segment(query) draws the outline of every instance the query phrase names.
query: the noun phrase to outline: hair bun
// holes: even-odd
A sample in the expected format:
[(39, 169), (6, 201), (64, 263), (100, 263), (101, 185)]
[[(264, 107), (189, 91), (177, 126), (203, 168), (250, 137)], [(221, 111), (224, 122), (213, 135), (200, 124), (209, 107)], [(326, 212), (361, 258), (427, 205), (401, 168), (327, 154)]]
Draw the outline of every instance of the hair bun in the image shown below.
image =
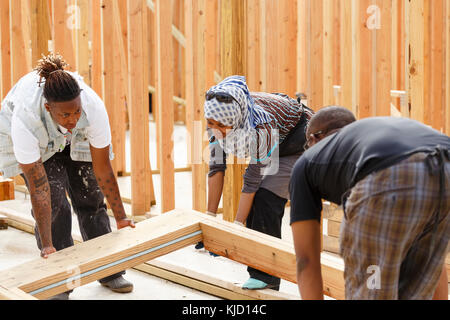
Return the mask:
[(67, 65), (68, 64), (64, 61), (62, 56), (58, 54), (52, 53), (48, 54), (50, 55), (44, 56), (43, 54), (42, 58), (38, 61), (37, 66), (33, 69), (37, 72), (41, 79), (44, 78), (47, 80), (50, 76), (52, 74), (57, 72), (58, 71), (64, 71), (64, 69)]

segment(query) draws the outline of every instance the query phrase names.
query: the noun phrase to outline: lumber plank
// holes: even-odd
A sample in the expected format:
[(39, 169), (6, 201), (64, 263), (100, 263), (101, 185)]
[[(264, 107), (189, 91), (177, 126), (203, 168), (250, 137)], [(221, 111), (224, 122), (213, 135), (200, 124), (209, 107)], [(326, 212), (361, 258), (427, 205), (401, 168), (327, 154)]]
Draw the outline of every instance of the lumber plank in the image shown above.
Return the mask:
[(0, 81), (0, 98), (2, 101), (11, 88), (11, 53), (10, 46), (11, 48), (10, 35), (10, 28), (9, 1), (0, 1), (0, 72), (1, 76)]
[(99, 96), (103, 101), (102, 76), (102, 43), (101, 36), (102, 38), (101, 15), (101, 0), (91, 0), (89, 4), (92, 17), (89, 24), (89, 32), (92, 46), (91, 47), (91, 87)]
[(65, 61), (70, 65), (66, 68), (71, 71), (75, 71), (76, 63), (75, 52), (73, 42), (73, 30), (77, 25), (76, 7), (74, 6), (69, 7), (68, 1), (52, 1), (53, 26), (52, 31), (54, 52), (61, 54)]
[(446, 23), (446, 50), (445, 48), (446, 54), (446, 69), (445, 73), (446, 75), (445, 86), (446, 90), (445, 95), (446, 93), (445, 104), (445, 120), (446, 134), (450, 136), (450, 1), (446, 1), (445, 19)]
[(323, 210), (322, 214), (324, 219), (327, 219), (332, 221), (341, 222), (344, 216), (344, 214), (341, 206), (339, 206), (333, 203), (328, 202), (324, 201), (326, 202), (323, 202)]
[[(156, 257), (173, 251), (188, 245), (196, 243), (202, 239), (198, 219), (194, 216), (185, 212), (175, 210), (170, 213), (138, 223), (135, 229), (125, 228), (62, 250), (50, 255), (48, 259), (37, 259), (4, 271), (0, 276), (0, 283), (8, 287), (16, 287), (41, 299), (49, 297), (67, 290), (69, 285), (73, 288), (102, 278), (106, 276), (142, 263)], [(80, 274), (85, 276), (72, 282), (64, 283), (64, 281)]]
[(23, 6), (26, 4), (19, 1), (10, 1), (10, 26), (11, 56), (11, 68), (12, 84), (14, 84), (23, 76), (29, 72), (28, 63), (28, 58), (26, 41), (26, 37), (25, 33), (27, 32), (23, 27), (22, 20), (24, 20), (24, 13)]
[(333, 39), (334, 35), (333, 24), (333, 12), (334, 8), (333, 3), (337, 1), (329, 0), (324, 0), (323, 3), (323, 71), (323, 106), (331, 105), (335, 104), (333, 89), (333, 73), (334, 69), (333, 64), (333, 57), (336, 55), (333, 51)]
[(0, 177), (0, 201), (9, 200), (13, 200), (15, 196), (14, 193), (14, 181), (11, 179), (5, 179), (2, 177)]
[[(216, 278), (210, 275), (203, 274), (191, 269), (170, 263), (161, 261), (154, 259), (133, 267), (135, 269), (146, 273), (155, 276), (201, 291), (218, 296), (225, 299), (240, 300), (258, 299), (281, 300), (289, 300), (298, 299), (298, 297), (283, 293), (271, 290), (243, 290), (239, 285)], [(26, 217), (15, 210), (4, 207), (0, 207), (0, 212), (8, 217), (10, 226), (29, 233), (34, 234), (35, 221), (30, 216)], [(76, 244), (83, 242), (82, 238), (79, 232), (73, 232), (72, 236)]]
[(308, 81), (307, 72), (308, 66), (307, 61), (308, 57), (307, 52), (308, 40), (307, 32), (308, 28), (307, 9), (308, 8), (307, 4), (308, 0), (298, 0), (297, 5), (297, 22), (298, 20), (297, 29), (298, 27), (297, 36), (297, 91), (306, 94), (308, 90)]
[(7, 229), (8, 227), (8, 218), (5, 216), (1, 214), (0, 215), (0, 230)]
[(31, 295), (28, 294), (17, 288), (7, 288), (1, 285), (0, 286), (0, 300), (37, 300), (36, 298)]
[[(233, 75), (247, 75), (245, 36), (246, 6), (245, 1), (235, 0), (225, 0), (220, 2), (220, 35), (221, 39), (220, 66), (220, 73), (223, 78)], [(234, 221), (235, 216), (238, 208), (243, 182), (243, 175), (245, 168), (243, 159), (239, 159), (230, 155), (227, 160), (227, 169), (225, 175), (223, 194), (223, 205), (224, 209), (223, 218), (227, 221)]]
[(148, 71), (142, 72), (142, 67), (148, 58), (147, 37), (147, 9), (143, 1), (128, 1), (128, 28), (129, 32), (128, 39), (128, 89), (129, 97), (128, 106), (130, 117), (130, 140), (132, 150), (142, 150), (131, 153), (131, 173), (132, 211), (133, 215), (143, 215), (150, 210), (150, 205), (154, 198), (154, 194), (149, 157), (149, 146), (148, 139), (149, 133), (148, 112), (149, 108), (148, 89)]
[(311, 18), (311, 55), (308, 63), (311, 64), (311, 89), (310, 96), (308, 96), (308, 106), (316, 111), (324, 106), (324, 39), (324, 26), (323, 22), (324, 18), (324, 11), (325, 3), (322, 1), (311, 1), (310, 7), (312, 20)]
[[(203, 242), (206, 249), (220, 255), (289, 281), (296, 283), (296, 259), (293, 244), (234, 224), (216, 219), (202, 214), (200, 224), (203, 235)], [(322, 263), (322, 274), (324, 285), (324, 294), (332, 297), (336, 299), (345, 299), (343, 271), (343, 263), (338, 264), (325, 259)]]
[(173, 265), (156, 259), (134, 268), (136, 269), (147, 272), (168, 280), (176, 282), (183, 285), (227, 299), (234, 300), (298, 300), (299, 296), (276, 291), (270, 289), (256, 290), (243, 290), (240, 285), (229, 282), (179, 266)]
[(89, 27), (88, 23), (89, 17), (89, 0), (77, 0), (77, 18), (79, 22), (79, 26), (75, 29), (75, 33), (76, 67), (78, 73), (82, 76), (84, 80), (89, 86), (92, 84), (90, 76), (89, 67), (90, 60), (89, 49)]
[(392, 44), (391, 42), (392, 36), (392, 0), (377, 0), (377, 4), (380, 9), (380, 22), (381, 24), (380, 29), (376, 30), (376, 97), (376, 101), (374, 105), (375, 116), (389, 116), (391, 113), (390, 104), (391, 98), (390, 93), (392, 82), (392, 52), (391, 48)]
[(411, 118), (415, 120), (423, 122), (424, 120), (425, 94), (424, 90), (425, 86), (424, 65), (425, 67), (425, 37), (424, 33), (425, 15), (425, 0), (414, 0), (409, 3), (409, 28), (408, 32), (409, 36), (409, 41), (408, 45), (410, 53), (408, 59), (409, 63), (408, 67), (409, 85), (408, 91), (410, 96), (410, 102)]
[(192, 197), (193, 209), (202, 212), (206, 212), (207, 194), (206, 178), (205, 171), (207, 170), (206, 163), (203, 159), (204, 150), (208, 150), (208, 145), (204, 138), (204, 133), (206, 129), (206, 122), (204, 116), (204, 94), (209, 88), (206, 87), (206, 68), (205, 64), (206, 60), (205, 34), (206, 22), (206, 18), (204, 13), (206, 8), (206, 2), (203, 0), (195, 0), (192, 5), (193, 39), (193, 54), (194, 78), (194, 93), (192, 109), (192, 126), (190, 146), (191, 150), (192, 172)]
[(323, 238), (323, 250), (329, 252), (337, 254), (339, 254), (340, 250), (339, 239), (338, 237), (324, 235)]
[(174, 117), (172, 98), (173, 100), (173, 59), (172, 38), (165, 36), (171, 33), (172, 19), (171, 6), (166, 4), (161, 0), (156, 0), (156, 29), (157, 43), (156, 47), (157, 65), (157, 91), (158, 107), (161, 112), (158, 112), (159, 132), (159, 150), (161, 177), (161, 212), (163, 213), (174, 209), (175, 205), (174, 166), (174, 162), (172, 157), (173, 147), (173, 142), (172, 138)]

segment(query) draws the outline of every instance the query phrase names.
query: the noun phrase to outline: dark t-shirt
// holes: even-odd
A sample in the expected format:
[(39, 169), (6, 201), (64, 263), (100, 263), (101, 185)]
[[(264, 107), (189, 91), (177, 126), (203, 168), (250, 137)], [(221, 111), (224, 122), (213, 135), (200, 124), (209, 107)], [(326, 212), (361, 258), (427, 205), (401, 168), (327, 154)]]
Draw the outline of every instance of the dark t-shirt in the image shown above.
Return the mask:
[(416, 121), (404, 118), (376, 117), (357, 121), (345, 127), (337, 133), (324, 139), (305, 152), (296, 163), (292, 171), (290, 184), (291, 204), (291, 224), (296, 221), (319, 219), (322, 209), (322, 198), (340, 205), (348, 191), (359, 181), (372, 172), (386, 168), (399, 162), (418, 152), (431, 152), (439, 145), (445, 149), (450, 150), (450, 138), (443, 134)]

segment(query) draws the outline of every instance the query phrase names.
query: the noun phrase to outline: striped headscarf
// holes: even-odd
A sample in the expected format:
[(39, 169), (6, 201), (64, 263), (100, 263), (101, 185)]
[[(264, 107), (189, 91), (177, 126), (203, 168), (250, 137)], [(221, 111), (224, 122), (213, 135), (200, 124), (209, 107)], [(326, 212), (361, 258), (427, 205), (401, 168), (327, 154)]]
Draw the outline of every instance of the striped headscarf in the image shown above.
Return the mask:
[(204, 108), (204, 112), (205, 118), (215, 120), (226, 126), (230, 126), (233, 128), (227, 134), (225, 139), (218, 139), (218, 142), (226, 153), (231, 153), (240, 158), (246, 158), (250, 156), (250, 147), (251, 141), (254, 141), (258, 133), (255, 128), (259, 125), (273, 121), (273, 117), (262, 108), (256, 104), (254, 100), (251, 96), (244, 76), (238, 76), (234, 75), (227, 78), (209, 89), (207, 94), (216, 93), (224, 93), (233, 97), (232, 103), (219, 102), (215, 98), (205, 101)]

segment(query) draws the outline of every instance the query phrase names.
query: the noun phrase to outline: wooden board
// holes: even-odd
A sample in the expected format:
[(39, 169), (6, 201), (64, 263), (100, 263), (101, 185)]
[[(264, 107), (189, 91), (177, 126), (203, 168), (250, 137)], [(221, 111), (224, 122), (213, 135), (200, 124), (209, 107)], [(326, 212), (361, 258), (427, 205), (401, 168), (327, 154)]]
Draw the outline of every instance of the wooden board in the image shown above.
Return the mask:
[(31, 295), (27, 294), (21, 290), (16, 288), (7, 288), (1, 285), (0, 286), (0, 300), (37, 300), (36, 298)]
[(8, 227), (8, 218), (5, 216), (0, 214), (0, 230), (7, 229)]
[[(194, 289), (218, 296), (225, 299), (240, 300), (266, 299), (271, 300), (287, 300), (298, 299), (298, 297), (284, 293), (268, 289), (260, 290), (243, 290), (240, 285), (225, 281), (210, 274), (204, 274), (196, 271), (189, 268), (166, 262), (159, 261), (155, 259), (136, 266), (132, 268), (135, 269)], [(31, 216), (26, 217), (14, 210), (0, 207), (0, 212), (8, 216), (9, 220), (10, 226), (23, 231), (33, 234), (35, 230), (34, 227), (35, 223)], [(83, 242), (80, 232), (73, 232), (72, 234), (75, 244)]]
[[(200, 226), (194, 217), (181, 211), (174, 211), (169, 214), (138, 223), (135, 229), (127, 228), (120, 230), (54, 253), (47, 259), (40, 258), (2, 272), (0, 276), (0, 283), (9, 288), (16, 287), (41, 299), (49, 297), (65, 291), (69, 288), (73, 288), (102, 278), (185, 246), (196, 243), (201, 240)], [(79, 275), (82, 277), (66, 284), (66, 280)]]
[[(156, 257), (203, 240), (206, 249), (231, 259), (260, 269), (289, 281), (296, 282), (295, 254), (293, 244), (222, 220), (189, 210), (175, 210), (166, 214), (138, 223), (135, 229), (126, 228), (57, 252), (45, 260), (41, 258), (7, 270), (0, 275), (0, 283), (7, 287), (16, 287), (39, 298), (49, 297), (67, 290), (66, 280), (79, 275), (84, 275), (68, 283), (73, 288), (140, 264)], [(323, 271), (324, 286), (328, 289), (324, 293), (336, 299), (344, 299), (344, 286), (342, 262), (337, 263), (324, 260), (322, 267)], [(150, 249), (165, 245), (168, 245), (152, 252), (145, 253)], [(173, 239), (179, 239), (179, 242), (171, 243)]]
[[(228, 258), (289, 281), (296, 283), (296, 259), (293, 244), (237, 225), (202, 215), (200, 223), (203, 236), (203, 242), (207, 250)], [(336, 299), (345, 299), (343, 271), (343, 265), (342, 261), (339, 266), (335, 262), (325, 261), (322, 264), (322, 274), (324, 286), (324, 294), (332, 297)]]
[(14, 181), (11, 179), (5, 179), (1, 177), (0, 178), (0, 201), (9, 200), (13, 200), (15, 196), (14, 193)]
[(156, 47), (157, 65), (157, 91), (158, 107), (160, 111), (164, 110), (164, 112), (158, 112), (159, 132), (159, 161), (161, 173), (161, 212), (167, 212), (175, 208), (174, 166), (173, 155), (173, 140), (172, 140), (174, 116), (173, 107), (173, 58), (172, 37), (166, 36), (171, 34), (172, 26), (172, 13), (171, 6), (165, 4), (165, 1), (156, 0), (156, 29), (157, 43)]

